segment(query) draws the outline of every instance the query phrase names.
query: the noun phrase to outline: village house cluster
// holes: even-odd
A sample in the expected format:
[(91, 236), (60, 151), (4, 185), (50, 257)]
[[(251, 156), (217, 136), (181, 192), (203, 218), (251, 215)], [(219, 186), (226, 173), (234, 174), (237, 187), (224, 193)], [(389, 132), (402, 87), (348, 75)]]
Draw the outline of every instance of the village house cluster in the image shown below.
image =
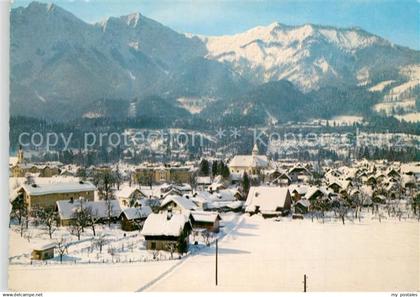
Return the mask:
[[(255, 144), (250, 155), (237, 155), (230, 159), (212, 158), (195, 162), (160, 164), (147, 163), (135, 166), (123, 163), (84, 168), (75, 165), (51, 164), (45, 165), (33, 164), (26, 160), (23, 150), (19, 150), (17, 157), (10, 160), (10, 185), (11, 223), (19, 227), (22, 233), (33, 221), (48, 228), (52, 239), (52, 227), (69, 228), (70, 232), (79, 238), (85, 229), (91, 228), (95, 236), (95, 225), (117, 226), (124, 232), (139, 232), (144, 238), (144, 248), (152, 251), (163, 250), (182, 254), (188, 252), (188, 246), (196, 243), (195, 236), (200, 235), (210, 245), (210, 239), (224, 230), (224, 214), (231, 213), (250, 215), (259, 215), (265, 218), (290, 217), (294, 219), (324, 219), (326, 213), (333, 211), (344, 224), (349, 215), (356, 219), (362, 208), (369, 208), (373, 213), (381, 207), (398, 216), (408, 209), (417, 216), (420, 212), (419, 194), (420, 176), (420, 162), (402, 164), (398, 162), (355, 160), (350, 164), (325, 160), (321, 162), (300, 163), (294, 160), (271, 161), (264, 155), (259, 154), (258, 148)], [(32, 260), (42, 260), (54, 258), (54, 251), (63, 250), (59, 243), (52, 241), (47, 244), (32, 247)]]

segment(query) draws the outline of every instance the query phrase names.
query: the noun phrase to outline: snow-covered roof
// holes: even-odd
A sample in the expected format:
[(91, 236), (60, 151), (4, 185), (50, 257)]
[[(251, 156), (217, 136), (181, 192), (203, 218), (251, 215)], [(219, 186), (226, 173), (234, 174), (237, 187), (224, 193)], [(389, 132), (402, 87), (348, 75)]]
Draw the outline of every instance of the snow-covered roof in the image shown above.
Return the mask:
[(123, 198), (128, 199), (134, 192), (139, 191), (143, 197), (144, 196), (146, 195), (139, 189), (135, 187), (127, 185), (122, 185), (119, 191), (116, 191), (115, 196), (118, 198)]
[(9, 157), (9, 166), (13, 166), (11, 167), (15, 166), (18, 162), (18, 158), (16, 157)]
[(327, 195), (328, 193), (326, 189), (321, 187), (311, 186), (306, 193), (305, 196), (306, 199), (311, 199), (315, 193), (320, 192), (324, 195)]
[(294, 172), (299, 172), (300, 174), (305, 173), (303, 174), (311, 175), (310, 171), (305, 167), (298, 164), (299, 165), (296, 165), (290, 169), (288, 173), (289, 175)]
[(307, 208), (311, 205), (310, 204), (309, 200), (305, 199), (302, 199), (298, 201), (297, 200), (296, 204), (299, 204)]
[(122, 212), (128, 220), (132, 220), (144, 218), (148, 217), (152, 212), (152, 209), (148, 205), (137, 208), (127, 208), (122, 211)]
[(401, 179), (401, 183), (404, 187), (408, 185), (409, 184), (416, 184), (416, 180), (415, 176), (411, 175), (403, 175)]
[(237, 155), (229, 162), (229, 167), (245, 167), (262, 168), (266, 168), (268, 165), (268, 160), (267, 156), (261, 155)]
[(186, 224), (189, 224), (189, 218), (186, 214), (176, 213), (170, 214), (166, 212), (157, 214), (153, 213), (148, 216), (144, 224), (141, 234), (144, 236), (179, 236), (181, 231), (183, 230)]
[(402, 164), (401, 167), (401, 172), (405, 174), (412, 174), (419, 175), (420, 173), (420, 163), (408, 163), (406, 164)]
[(193, 211), (192, 210), (191, 215), (194, 220), (194, 221), (201, 222), (207, 222), (212, 223), (216, 222), (217, 219), (221, 219), (220, 215), (216, 212), (197, 211)]
[(11, 190), (9, 192), (9, 201), (12, 202), (19, 196), (19, 192), (20, 188), (15, 188), (17, 189)]
[[(62, 200), (56, 202), (60, 219), (65, 220), (71, 219), (76, 211), (80, 210), (81, 207), (85, 208), (83, 209), (90, 208), (93, 215), (97, 218), (108, 218), (108, 201), (100, 200), (102, 201), (90, 201), (74, 200), (73, 202), (66, 200)], [(119, 217), (121, 213), (121, 208), (117, 200), (110, 200), (109, 202), (111, 206), (112, 217)]]
[(210, 189), (213, 190), (219, 190), (225, 188), (225, 185), (222, 183), (212, 183), (212, 184), (208, 186), (209, 191)]
[(161, 185), (160, 189), (162, 193), (166, 193), (173, 190), (176, 191), (183, 192), (187, 192), (192, 190), (192, 189), (191, 185), (185, 183), (178, 185), (172, 184), (168, 184), (166, 183)]
[(197, 205), (191, 200), (186, 198), (187, 197), (174, 195), (168, 195), (161, 203), (161, 207), (163, 207), (168, 204), (168, 203), (173, 202), (178, 206), (184, 210), (193, 210), (197, 209)]
[(290, 185), (289, 188), (290, 193), (296, 192), (301, 195), (305, 195), (307, 193), (308, 189), (308, 187), (307, 186), (299, 185)]
[(363, 194), (368, 196), (368, 197), (373, 195), (373, 191), (372, 187), (365, 185), (364, 185), (360, 187), (360, 190)]
[(37, 251), (41, 251), (55, 248), (56, 246), (56, 244), (54, 243), (49, 243), (47, 244), (43, 244), (35, 245), (33, 248), (33, 250)]
[(79, 183), (73, 182), (71, 183), (61, 183), (47, 184), (25, 185), (22, 187), (29, 195), (33, 196), (37, 196), (50, 194), (65, 193), (71, 193), (84, 192), (95, 191), (96, 187), (92, 184), (88, 182)]
[(211, 184), (211, 177), (209, 176), (199, 176), (197, 177), (196, 178), (196, 183), (199, 184), (204, 184), (208, 185)]
[(287, 187), (277, 187), (260, 186), (256, 187), (251, 187), (249, 191), (247, 199), (245, 203), (245, 210), (249, 212), (255, 211), (258, 206), (261, 212), (270, 211), (275, 211), (279, 208), (283, 208), (285, 206), (287, 197), (290, 196), (289, 191)]

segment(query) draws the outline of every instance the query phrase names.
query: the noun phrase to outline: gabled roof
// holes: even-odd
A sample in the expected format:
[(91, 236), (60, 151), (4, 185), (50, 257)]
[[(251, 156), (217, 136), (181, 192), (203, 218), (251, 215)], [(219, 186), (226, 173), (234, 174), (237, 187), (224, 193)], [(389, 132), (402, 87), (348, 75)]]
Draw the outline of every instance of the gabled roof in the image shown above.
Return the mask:
[(297, 172), (304, 173), (308, 175), (311, 175), (310, 171), (306, 168), (300, 165), (297, 165), (295, 166), (289, 170), (288, 174), (290, 175), (291, 173), (296, 171)]
[(191, 200), (186, 198), (187, 197), (172, 195), (168, 195), (161, 203), (161, 208), (167, 205), (168, 203), (173, 202), (178, 206), (184, 210), (191, 211), (189, 210), (194, 210), (198, 208), (196, 204)]
[(33, 248), (33, 250), (38, 251), (42, 251), (55, 248), (56, 246), (56, 244), (54, 243), (49, 243), (47, 244), (43, 244), (35, 245)]
[(221, 220), (221, 219), (220, 215), (216, 212), (197, 211), (193, 211), (192, 210), (191, 215), (194, 221), (199, 222), (204, 222), (213, 223), (217, 221), (215, 220)]
[[(106, 218), (108, 217), (108, 201), (100, 200), (102, 201), (88, 201), (74, 200), (73, 202), (66, 200), (56, 201), (59, 216), (61, 220), (66, 220), (71, 219), (76, 211), (80, 210), (81, 207), (85, 208), (83, 209), (90, 208), (93, 215), (97, 218)], [(111, 200), (109, 203), (111, 203), (111, 207), (112, 217), (119, 217), (121, 213), (121, 208), (117, 200)]]
[(122, 185), (119, 191), (116, 191), (115, 196), (118, 198), (125, 198), (127, 199), (131, 197), (134, 192), (138, 191), (143, 197), (146, 197), (146, 195), (139, 189), (135, 187), (131, 187), (127, 185)]
[(306, 199), (302, 199), (298, 201), (297, 200), (296, 204), (299, 204), (305, 207), (305, 208), (309, 208), (310, 204), (310, 201)]
[(165, 198), (169, 196), (181, 196), (182, 194), (183, 193), (179, 190), (175, 188), (171, 188), (169, 191), (165, 192), (162, 196)]
[(96, 187), (92, 184), (88, 182), (79, 183), (74, 182), (70, 183), (61, 183), (47, 184), (25, 185), (21, 187), (30, 195), (33, 196), (37, 196), (50, 194), (65, 193), (71, 193), (86, 192), (95, 191)]
[(297, 185), (291, 185), (287, 188), (289, 188), (290, 193), (296, 192), (301, 195), (305, 195), (307, 193), (308, 189), (308, 187), (307, 186)]
[(188, 215), (183, 214), (179, 213), (175, 213), (171, 214), (166, 212), (157, 214), (153, 213), (148, 216), (144, 224), (141, 234), (144, 236), (179, 236), (181, 232), (184, 228), (186, 224), (190, 224)]
[(258, 206), (261, 212), (271, 211), (275, 211), (279, 208), (283, 208), (285, 205), (287, 196), (290, 196), (289, 191), (287, 187), (277, 187), (260, 186), (256, 187), (251, 187), (249, 191), (247, 199), (245, 203), (245, 211), (250, 212), (255, 211)]
[(327, 190), (321, 187), (322, 188), (319, 188), (315, 186), (311, 186), (306, 193), (305, 196), (306, 199), (310, 199), (317, 193), (319, 193), (326, 196), (328, 194)]
[(272, 181), (272, 183), (278, 182), (278, 181), (286, 179), (290, 182), (292, 181), (291, 177), (285, 172), (280, 173), (279, 171), (279, 176)]
[(137, 208), (127, 208), (122, 211), (122, 212), (128, 220), (132, 220), (146, 218), (152, 213), (152, 210), (148, 205)]
[(260, 168), (264, 168), (268, 166), (268, 160), (267, 156), (261, 155), (237, 155), (229, 162), (229, 167), (249, 167)]

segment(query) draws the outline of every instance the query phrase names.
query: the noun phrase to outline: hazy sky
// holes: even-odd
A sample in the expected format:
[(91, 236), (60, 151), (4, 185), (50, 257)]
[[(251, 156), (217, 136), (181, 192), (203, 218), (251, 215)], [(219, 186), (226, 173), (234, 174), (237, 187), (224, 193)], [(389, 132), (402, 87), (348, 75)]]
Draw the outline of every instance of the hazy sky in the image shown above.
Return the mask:
[[(420, 3), (415, 0), (401, 0), (397, 1), (381, 0), (372, 1), (364, 0), (297, 0), (293, 1), (287, 0), (58, 0), (53, 2), (68, 10), (87, 22), (93, 22), (103, 19), (108, 16), (118, 16), (140, 11), (144, 15), (156, 20), (180, 32), (188, 32), (207, 35), (217, 35), (238, 33), (258, 25), (267, 25), (276, 21), (290, 25), (309, 23), (346, 27), (357, 26), (383, 37), (395, 43), (420, 50)], [(11, 7), (25, 6), (32, 1), (24, 0), (15, 0)]]

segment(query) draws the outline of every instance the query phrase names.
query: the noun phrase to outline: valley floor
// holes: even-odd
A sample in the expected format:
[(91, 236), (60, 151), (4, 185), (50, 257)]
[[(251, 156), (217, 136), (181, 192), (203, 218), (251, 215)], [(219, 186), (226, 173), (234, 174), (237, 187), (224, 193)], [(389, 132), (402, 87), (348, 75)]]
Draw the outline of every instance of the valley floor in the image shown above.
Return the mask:
[(215, 287), (215, 249), (213, 245), (181, 260), (124, 264), (53, 265), (47, 266), (11, 265), (9, 271), (9, 285), (11, 290), (26, 291), (81, 291), (231, 291), (303, 291), (303, 274), (308, 276), (308, 291), (416, 291), (420, 290), (419, 221), (411, 220), (398, 221), (393, 219), (379, 221), (366, 218), (361, 221), (347, 222), (344, 226), (336, 220), (323, 222), (309, 219), (294, 221), (284, 217), (279, 221), (253, 216), (243, 215), (219, 242), (219, 285)]

